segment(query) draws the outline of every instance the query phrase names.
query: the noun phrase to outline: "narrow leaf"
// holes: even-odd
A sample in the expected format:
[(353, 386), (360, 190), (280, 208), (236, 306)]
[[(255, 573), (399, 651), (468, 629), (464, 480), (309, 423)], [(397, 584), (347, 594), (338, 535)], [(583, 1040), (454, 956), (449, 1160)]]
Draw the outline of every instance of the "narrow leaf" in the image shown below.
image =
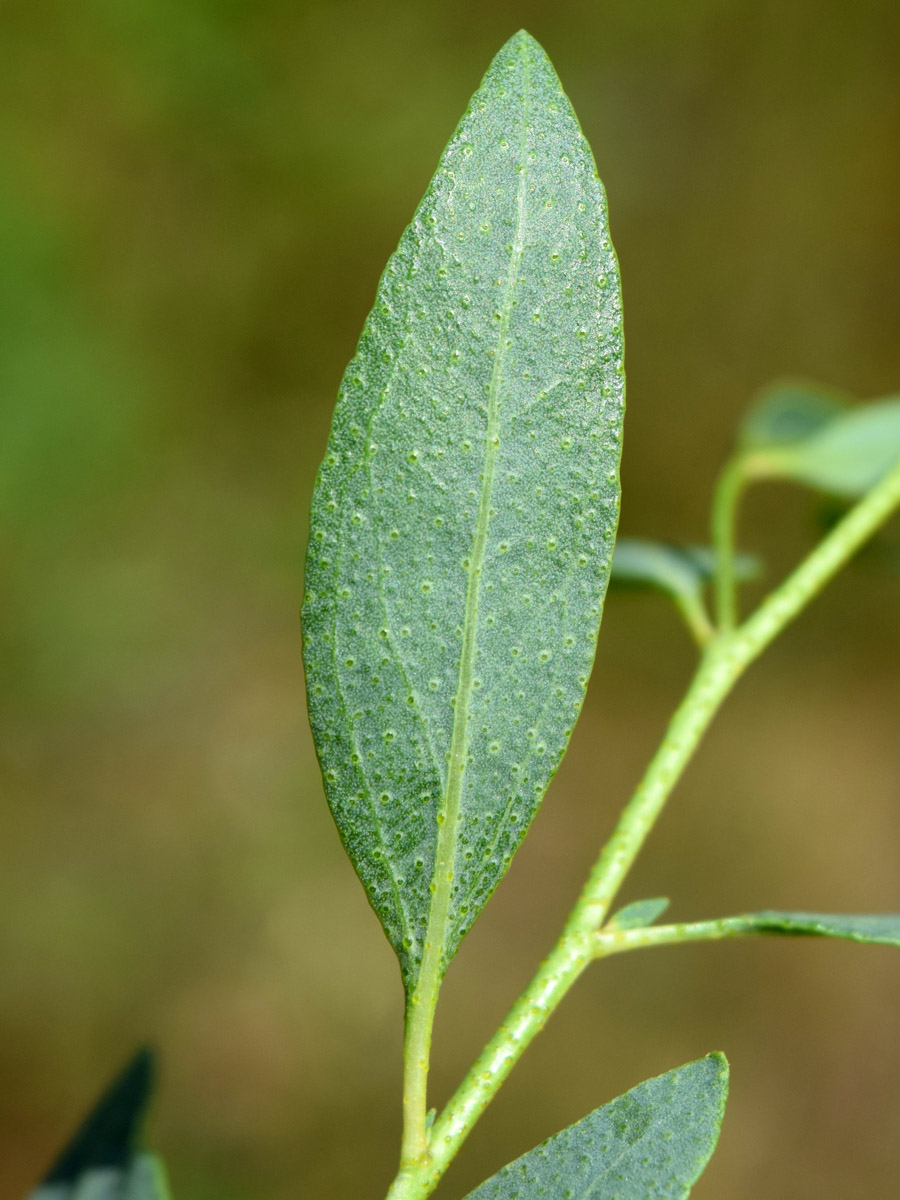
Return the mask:
[(740, 431), (740, 444), (746, 450), (783, 446), (802, 441), (821, 430), (832, 420), (846, 410), (850, 397), (826, 386), (800, 380), (779, 380), (763, 389), (758, 395), (743, 419)]
[(303, 620), (310, 718), (327, 794), (341, 837), (398, 957), (407, 989), (415, 985), (426, 941), (442, 970), (509, 865), (564, 751), (585, 695), (604, 599), (619, 508), (618, 468), (624, 389), (620, 291), (604, 196), (589, 149), (550, 62), (534, 40), (520, 32), (497, 54), (440, 162), (437, 173), (379, 284), (374, 307), (341, 387), (329, 442), (313, 495)]
[[(667, 594), (681, 614), (699, 645), (704, 646), (714, 637), (715, 630), (704, 602), (704, 588), (714, 574), (715, 556), (713, 551), (705, 547), (677, 546), (640, 539), (619, 539), (616, 545), (610, 582), (620, 586), (657, 589)], [(741, 554), (734, 558), (734, 575), (741, 581), (756, 576), (760, 570), (760, 563), (752, 556)]]
[(664, 911), (669, 907), (670, 901), (666, 898), (653, 898), (636, 901), (624, 906), (609, 919), (604, 928), (604, 932), (625, 930), (645, 927), (653, 924)]
[[(714, 552), (707, 547), (679, 546), (642, 539), (620, 538), (616, 544), (612, 567), (611, 582), (615, 584), (654, 587), (676, 597), (699, 597), (704, 586), (713, 577), (715, 566)], [(738, 554), (735, 561), (735, 578), (746, 580), (754, 578), (760, 571), (760, 561), (750, 554)]]
[(766, 932), (800, 935), (811, 935), (843, 939), (865, 943), (900, 946), (900, 914), (856, 915), (766, 911), (749, 916), (755, 927)]
[(683, 1200), (704, 1169), (718, 1140), (728, 1089), (728, 1065), (723, 1055), (714, 1054), (643, 1083), (554, 1136), (503, 1169), (469, 1195), (468, 1200), (557, 1200), (568, 1195), (583, 1200)]
[(656, 587), (672, 595), (698, 595), (704, 580), (690, 558), (682, 554), (677, 547), (644, 539), (620, 538), (617, 542), (613, 559), (611, 580), (614, 584)]

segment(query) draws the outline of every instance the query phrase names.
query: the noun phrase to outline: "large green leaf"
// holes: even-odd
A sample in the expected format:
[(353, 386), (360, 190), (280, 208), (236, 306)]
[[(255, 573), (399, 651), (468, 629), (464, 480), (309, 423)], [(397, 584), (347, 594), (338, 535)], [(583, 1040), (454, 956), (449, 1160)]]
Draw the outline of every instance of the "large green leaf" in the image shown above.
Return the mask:
[(405, 984), (414, 986), (426, 939), (444, 967), (507, 868), (561, 758), (582, 703), (595, 649), (619, 510), (618, 468), (624, 399), (623, 346), (618, 268), (609, 236), (604, 195), (589, 148), (550, 62), (534, 40), (520, 32), (496, 56), (440, 162), (437, 172), (380, 281), (374, 306), (341, 387), (330, 438), (313, 496), (303, 619), (310, 717), (328, 798), (342, 839), (401, 963)]
[(728, 1065), (723, 1055), (714, 1054), (643, 1083), (554, 1136), (504, 1168), (470, 1194), (467, 1200), (560, 1200), (564, 1197), (576, 1197), (580, 1200), (683, 1200), (704, 1169), (718, 1140), (728, 1089)]

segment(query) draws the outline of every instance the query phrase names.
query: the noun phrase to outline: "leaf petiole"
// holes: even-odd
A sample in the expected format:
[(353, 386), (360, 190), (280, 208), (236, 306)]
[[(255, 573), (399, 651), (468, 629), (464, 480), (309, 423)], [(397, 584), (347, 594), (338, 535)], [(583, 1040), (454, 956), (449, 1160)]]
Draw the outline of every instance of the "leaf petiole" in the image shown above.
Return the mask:
[(595, 956), (599, 958), (626, 951), (660, 946), (752, 936), (807, 936), (837, 938), (871, 944), (900, 945), (900, 916), (853, 916), (765, 911), (710, 920), (620, 930), (608, 927), (594, 935)]
[(673, 601), (698, 647), (702, 650), (712, 641), (716, 633), (716, 629), (709, 616), (701, 595), (695, 594), (682, 593), (672, 596)]
[(715, 571), (714, 580), (716, 623), (720, 633), (727, 633), (734, 629), (738, 619), (737, 608), (735, 562), (735, 541), (737, 509), (746, 480), (743, 456), (736, 456), (726, 464), (717, 481), (712, 506), (712, 539), (715, 552)]

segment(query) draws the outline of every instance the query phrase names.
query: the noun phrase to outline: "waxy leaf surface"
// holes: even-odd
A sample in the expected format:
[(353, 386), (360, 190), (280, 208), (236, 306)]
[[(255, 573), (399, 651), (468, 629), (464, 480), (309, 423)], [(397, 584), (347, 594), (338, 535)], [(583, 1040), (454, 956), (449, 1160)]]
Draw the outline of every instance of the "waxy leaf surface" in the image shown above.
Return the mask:
[(568, 1196), (584, 1200), (683, 1200), (704, 1170), (718, 1139), (728, 1091), (728, 1065), (723, 1055), (714, 1054), (643, 1083), (554, 1136), (503, 1169), (469, 1195), (468, 1200), (556, 1200)]
[(397, 955), (407, 987), (415, 986), (426, 939), (444, 967), (506, 869), (562, 756), (584, 696), (595, 650), (619, 510), (618, 470), (624, 397), (623, 348), (618, 270), (608, 230), (604, 195), (587, 145), (550, 62), (535, 41), (522, 32), (498, 53), (447, 148), (421, 204), (386, 268), (357, 350), (345, 374), (313, 500), (303, 620), (310, 717), (328, 798), (344, 843)]

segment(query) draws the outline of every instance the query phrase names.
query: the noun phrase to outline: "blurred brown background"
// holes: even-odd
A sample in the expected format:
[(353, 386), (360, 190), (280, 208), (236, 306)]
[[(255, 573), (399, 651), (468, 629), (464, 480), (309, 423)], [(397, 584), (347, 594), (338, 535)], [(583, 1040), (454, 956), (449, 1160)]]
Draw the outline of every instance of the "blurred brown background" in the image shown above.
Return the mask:
[[(305, 721), (297, 622), (307, 503), (337, 388), (384, 264), (493, 52), (521, 25), (544, 42), (577, 108), (607, 186), (625, 290), (629, 383), (623, 527), (627, 533), (704, 540), (709, 491), (747, 397), (771, 377), (795, 372), (872, 397), (900, 388), (900, 10), (894, 0), (608, 2), (179, 0), (4, 0), (0, 9), (0, 475), (2, 591), (0, 933), (0, 1195), (20, 1197), (115, 1067), (144, 1038), (160, 1046), (166, 1071), (151, 1134), (169, 1162), (177, 1200), (381, 1197), (395, 1166), (399, 1128), (400, 983), (394, 960), (343, 854), (325, 807)], [(732, 1097), (720, 1150), (695, 1194), (708, 1200), (861, 1200), (900, 1194), (900, 952), (835, 943), (771, 941), (661, 951), (608, 962), (581, 981), (479, 1127), (440, 1194), (456, 1198), (505, 1161), (639, 1080), (720, 1047), (733, 1062)], [(870, 553), (829, 590), (738, 688), (641, 860), (624, 898), (668, 894), (682, 919), (773, 906), (842, 911), (900, 910), (900, 574)], [(517, 862), (450, 971), (438, 1023), (433, 1094), (444, 1099), (550, 943), (589, 863), (657, 739), (692, 666), (689, 642), (663, 601), (617, 594), (609, 601), (590, 698), (565, 765)], [(815, 502), (787, 487), (759, 491), (746, 510), (744, 543), (765, 553), (775, 580), (815, 534)]]

